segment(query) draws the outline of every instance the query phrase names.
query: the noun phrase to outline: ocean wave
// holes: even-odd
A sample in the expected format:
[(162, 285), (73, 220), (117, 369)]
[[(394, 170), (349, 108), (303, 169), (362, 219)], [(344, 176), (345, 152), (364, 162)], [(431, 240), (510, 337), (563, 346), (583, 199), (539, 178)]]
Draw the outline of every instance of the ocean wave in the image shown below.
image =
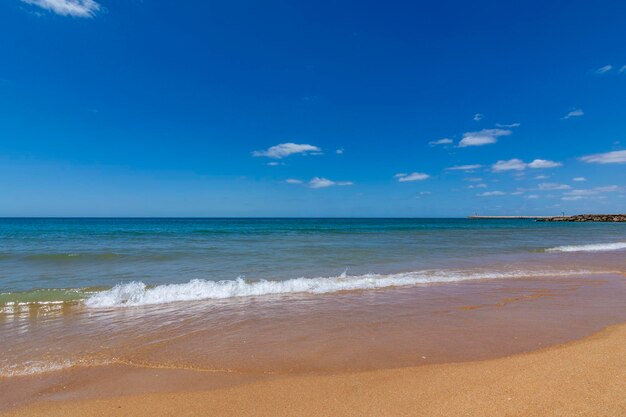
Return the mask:
[(588, 244), (584, 245), (572, 245), (560, 246), (551, 248), (544, 250), (547, 252), (591, 252), (608, 251), (612, 251), (626, 249), (626, 242), (616, 242), (614, 243)]
[(52, 372), (78, 367), (100, 366), (115, 363), (115, 360), (99, 360), (79, 359), (75, 360), (67, 359), (60, 359), (58, 360), (30, 360), (22, 363), (0, 366), (0, 378), (7, 378), (21, 376), (37, 375)]
[(483, 279), (499, 279), (548, 276), (566, 276), (588, 274), (590, 271), (520, 271), (498, 272), (438, 271), (417, 271), (385, 275), (379, 274), (368, 274), (357, 276), (349, 276), (344, 273), (335, 277), (311, 278), (298, 278), (281, 281), (247, 281), (241, 278), (234, 280), (212, 281), (198, 279), (179, 284), (168, 284), (151, 287), (142, 282), (132, 282), (119, 284), (108, 290), (96, 293), (85, 300), (85, 306), (92, 308), (105, 308), (150, 305), (186, 301), (194, 301), (243, 297), (305, 293), (316, 294), (333, 293), (343, 291), (363, 290), (409, 286), (423, 284), (454, 282)]
[(111, 253), (107, 252), (101, 253), (71, 253), (46, 253), (30, 254), (23, 257), (22, 260), (40, 262), (67, 262), (81, 260), (108, 260), (117, 259), (123, 257), (124, 255), (116, 253)]
[(92, 294), (106, 289), (106, 287), (90, 287), (92, 288), (70, 289), (35, 289), (27, 291), (0, 293), (0, 307), (12, 307), (38, 305), (40, 306), (67, 303), (76, 303), (82, 301)]

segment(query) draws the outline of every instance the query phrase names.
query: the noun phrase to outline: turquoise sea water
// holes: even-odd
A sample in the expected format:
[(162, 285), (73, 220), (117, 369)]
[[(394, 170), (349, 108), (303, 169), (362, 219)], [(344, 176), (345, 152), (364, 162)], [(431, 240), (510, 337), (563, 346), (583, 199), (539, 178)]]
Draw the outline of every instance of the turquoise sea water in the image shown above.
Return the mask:
[[(36, 374), (70, 368), (108, 364), (265, 372), (327, 369), (414, 364), (414, 358), (472, 351), (475, 358), (506, 340), (511, 340), (509, 320), (535, 334), (534, 320), (543, 320), (546, 340), (563, 341), (572, 333), (583, 334), (597, 325), (619, 321), (624, 314), (622, 274), (626, 271), (626, 224), (543, 223), (528, 220), (405, 219), (0, 219), (0, 378)], [(490, 317), (504, 327), (475, 335), (466, 331), (471, 320), (480, 320), (482, 310), (464, 314), (463, 305), (498, 302), (502, 299), (531, 300), (551, 293), (551, 314), (533, 317), (533, 310), (506, 309), (507, 319), (495, 310)], [(533, 347), (533, 338), (511, 345), (507, 353)]]
[[(211, 297), (212, 292), (221, 291), (219, 298), (226, 298), (230, 295), (257, 295), (266, 291), (258, 286), (251, 290), (249, 285), (261, 282), (290, 282), (299, 278), (320, 280), (269, 291), (274, 292), (309, 291), (332, 292), (332, 288), (320, 290), (325, 278), (343, 278), (344, 289), (367, 288), (369, 283), (344, 285), (350, 277), (399, 278), (397, 274), (410, 272), (414, 282), (452, 281), (500, 274), (602, 268), (619, 269), (626, 245), (626, 224), (548, 223), (526, 220), (408, 219), (182, 219), (0, 219), (0, 303), (19, 302), (85, 300), (94, 293), (134, 283), (140, 286), (121, 288), (127, 292), (142, 292), (151, 287), (202, 281), (194, 288), (177, 288), (177, 295), (166, 295), (163, 302)], [(115, 303), (121, 304), (132, 295), (119, 293)], [(212, 283), (220, 281), (230, 286), (215, 287)], [(611, 257), (599, 262), (598, 254)]]

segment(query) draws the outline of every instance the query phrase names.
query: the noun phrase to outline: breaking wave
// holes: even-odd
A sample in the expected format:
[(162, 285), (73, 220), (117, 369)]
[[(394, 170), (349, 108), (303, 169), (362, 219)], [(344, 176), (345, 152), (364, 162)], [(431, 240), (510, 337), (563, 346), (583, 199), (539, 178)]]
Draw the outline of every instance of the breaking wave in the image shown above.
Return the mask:
[(626, 242), (617, 242), (613, 243), (591, 244), (582, 245), (578, 245), (560, 246), (544, 250), (547, 252), (589, 252), (612, 251), (626, 249)]
[(132, 282), (119, 284), (108, 290), (96, 293), (85, 300), (85, 306), (92, 308), (103, 308), (150, 305), (184, 301), (193, 301), (269, 295), (304, 293), (319, 294), (355, 290), (362, 290), (409, 286), (421, 284), (454, 282), (481, 279), (498, 279), (532, 277), (580, 275), (591, 273), (587, 271), (514, 271), (497, 273), (491, 272), (445, 271), (417, 271), (385, 275), (379, 274), (368, 274), (356, 276), (349, 276), (344, 273), (335, 277), (309, 278), (298, 278), (281, 281), (247, 281), (241, 278), (234, 280), (213, 281), (197, 279), (182, 284), (168, 284), (151, 287), (142, 282)]

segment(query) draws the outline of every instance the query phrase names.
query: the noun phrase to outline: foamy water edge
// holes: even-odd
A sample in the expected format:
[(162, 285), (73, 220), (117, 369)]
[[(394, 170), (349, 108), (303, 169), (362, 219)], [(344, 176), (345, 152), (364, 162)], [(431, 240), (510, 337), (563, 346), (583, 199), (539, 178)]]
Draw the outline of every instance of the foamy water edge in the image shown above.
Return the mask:
[(596, 252), (613, 251), (626, 249), (626, 242), (616, 242), (612, 243), (587, 244), (583, 245), (570, 245), (560, 246), (551, 248), (544, 250), (547, 252)]
[(336, 277), (298, 278), (281, 281), (271, 281), (263, 280), (250, 282), (243, 279), (216, 281), (197, 279), (182, 284), (167, 284), (151, 287), (142, 282), (132, 282), (119, 284), (110, 289), (94, 294), (85, 300), (85, 305), (90, 308), (102, 308), (125, 307), (161, 304), (185, 301), (196, 301), (244, 297), (302, 293), (317, 294), (333, 293), (343, 291), (377, 289), (395, 287), (403, 287), (423, 284), (457, 282), (484, 279), (505, 279), (531, 277), (568, 276), (600, 273), (596, 271), (576, 271), (519, 271), (499, 272), (435, 271), (419, 271), (384, 275), (380, 274), (368, 274), (356, 276), (349, 276), (344, 273)]

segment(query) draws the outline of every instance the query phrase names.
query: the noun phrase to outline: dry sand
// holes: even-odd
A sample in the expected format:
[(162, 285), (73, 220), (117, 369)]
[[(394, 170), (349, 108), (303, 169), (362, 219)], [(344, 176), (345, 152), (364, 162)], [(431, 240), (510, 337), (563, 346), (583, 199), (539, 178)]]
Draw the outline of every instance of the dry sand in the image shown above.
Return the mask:
[(7, 416), (264, 416), (272, 417), (285, 416), (515, 416), (626, 416), (626, 324), (611, 327), (585, 339), (525, 354), (477, 362), (431, 365), (399, 369), (330, 375), (296, 376), (264, 380), (226, 388), (211, 389), (203, 391), (147, 394), (98, 399), (45, 402), (10, 411)]

